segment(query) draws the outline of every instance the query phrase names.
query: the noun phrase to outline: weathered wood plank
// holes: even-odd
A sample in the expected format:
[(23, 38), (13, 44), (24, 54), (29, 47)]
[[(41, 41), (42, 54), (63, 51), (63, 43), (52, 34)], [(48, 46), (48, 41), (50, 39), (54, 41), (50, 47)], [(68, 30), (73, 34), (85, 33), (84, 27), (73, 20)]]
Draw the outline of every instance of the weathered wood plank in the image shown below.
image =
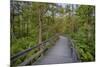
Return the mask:
[(70, 42), (69, 38), (62, 36), (61, 35), (59, 39), (54, 46), (50, 49), (49, 49), (45, 55), (39, 59), (34, 63), (32, 64), (35, 65), (40, 65), (51, 64), (55, 64), (68, 63), (73, 63), (80, 62), (79, 60), (78, 62), (77, 55), (71, 41)]

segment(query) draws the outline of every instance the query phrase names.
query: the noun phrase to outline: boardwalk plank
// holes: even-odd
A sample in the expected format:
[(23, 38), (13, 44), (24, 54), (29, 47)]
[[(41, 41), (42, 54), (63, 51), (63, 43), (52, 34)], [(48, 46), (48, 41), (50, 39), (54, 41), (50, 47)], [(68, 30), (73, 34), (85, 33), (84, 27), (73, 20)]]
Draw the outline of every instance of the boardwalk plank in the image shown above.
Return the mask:
[[(34, 63), (32, 64), (34, 65), (38, 65), (51, 64), (57, 64), (66, 63), (77, 62), (75, 58), (77, 57), (75, 55), (73, 59), (73, 56), (72, 52), (73, 54), (71, 46), (71, 41), (68, 40), (68, 38), (61, 36), (58, 37), (60, 38), (52, 48), (47, 51), (46, 55), (39, 59)], [(75, 60), (74, 61), (74, 59), (75, 59)]]

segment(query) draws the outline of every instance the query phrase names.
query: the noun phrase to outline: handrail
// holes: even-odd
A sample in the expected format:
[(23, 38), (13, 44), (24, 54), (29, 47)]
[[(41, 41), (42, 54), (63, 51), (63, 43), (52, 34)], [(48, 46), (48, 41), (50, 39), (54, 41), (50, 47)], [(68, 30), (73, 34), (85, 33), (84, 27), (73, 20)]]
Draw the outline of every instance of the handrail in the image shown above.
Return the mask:
[[(78, 53), (74, 44), (72, 40), (70, 38), (70, 40), (72, 44), (72, 50), (74, 51), (72, 57), (73, 55), (73, 57), (75, 61), (79, 61), (80, 63), (80, 58), (79, 53)], [(75, 58), (76, 55), (77, 58)]]
[(72, 50), (73, 52), (74, 50), (73, 54), (75, 54), (71, 56), (75, 57), (74, 56), (76, 53), (77, 58), (74, 60), (78, 60), (80, 62), (81, 61), (80, 58), (79, 54), (73, 41), (71, 38), (72, 37), (70, 37), (67, 35), (66, 35), (70, 41), (71, 42)]
[(39, 51), (34, 55), (33, 55), (28, 59), (27, 59), (23, 62), (20, 64), (19, 65), (19, 66), (23, 66), (26, 65), (31, 61), (37, 56), (42, 53), (45, 49)]
[[(72, 55), (74, 59), (74, 60), (78, 60), (80, 62), (81, 61), (80, 58), (79, 54), (74, 43), (74, 42), (71, 37), (65, 34), (61, 34), (63, 33), (59, 34), (62, 35), (68, 38), (71, 43), (71, 47), (72, 45), (71, 49), (73, 52), (72, 51)], [(78, 56), (76, 57), (78, 58), (74, 58), (74, 55)]]
[(17, 58), (19, 58), (19, 57), (24, 55), (30, 51), (35, 48), (40, 48), (38, 47), (44, 45), (44, 43), (48, 42), (50, 40), (54, 37), (58, 35), (57, 33), (55, 36), (53, 36), (47, 40), (46, 40), (43, 42), (37, 45), (27, 49), (21, 52), (20, 52), (13, 56), (11, 56), (11, 60), (13, 60)]
[[(43, 45), (46, 46), (48, 44), (44, 44), (50, 41), (51, 39), (52, 41), (52, 38), (56, 37), (54, 36), (59, 36), (61, 34), (55, 34), (57, 35), (53, 36), (50, 38), (37, 45), (32, 47), (20, 52), (13, 56), (11, 56), (11, 62), (15, 63), (12, 61), (16, 61), (18, 58), (23, 56), (24, 55), (25, 55), (33, 49), (35, 48), (39, 48), (43, 46)], [(47, 48), (43, 48), (43, 49), (38, 51), (37, 53), (33, 55), (29, 58), (25, 60), (19, 64), (21, 66), (26, 65), (31, 63), (33, 59), (35, 59), (36, 56), (40, 56), (45, 50)], [(78, 61), (79, 63), (80, 59), (79, 56), (76, 49), (75, 50), (75, 46), (73, 42), (69, 36), (67, 36), (69, 41), (71, 42), (71, 46), (72, 56), (74, 61)]]

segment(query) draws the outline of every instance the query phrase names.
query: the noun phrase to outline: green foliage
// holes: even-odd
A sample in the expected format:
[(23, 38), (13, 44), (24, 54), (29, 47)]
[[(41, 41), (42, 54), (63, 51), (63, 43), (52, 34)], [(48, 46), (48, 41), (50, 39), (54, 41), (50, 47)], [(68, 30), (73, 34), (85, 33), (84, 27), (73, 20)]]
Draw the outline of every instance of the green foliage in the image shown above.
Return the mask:
[[(76, 5), (66, 4), (65, 7), (61, 6), (57, 4), (47, 3), (27, 2), (25, 2), (15, 1), (13, 8), (16, 11), (11, 11), (11, 56), (12, 56), (19, 52), (36, 45), (41, 42), (46, 40), (57, 33), (65, 34), (71, 37), (73, 40), (75, 44), (75, 46), (79, 54), (81, 61), (94, 61), (95, 59), (95, 15), (94, 10), (95, 12), (95, 8), (94, 6), (84, 5), (80, 5), (78, 6)], [(29, 55), (24, 56), (16, 61), (15, 65), (19, 64), (20, 63), (26, 59), (27, 59), (32, 55), (38, 51), (40, 51), (37, 49), (35, 49), (28, 54)], [(48, 45), (47, 48), (51, 47), (51, 45)], [(76, 8), (73, 8), (73, 6), (77, 6)], [(17, 9), (14, 8), (16, 7)], [(48, 44), (50, 44), (49, 42)]]
[(93, 7), (95, 6), (85, 6), (84, 5), (80, 6), (77, 10), (77, 14), (79, 19), (78, 20), (78, 24), (77, 25), (79, 28), (77, 32), (72, 34), (74, 36), (72, 38), (76, 41), (74, 41), (76, 45), (78, 51), (81, 59), (81, 61), (94, 61), (95, 59), (95, 25), (93, 24), (96, 22), (92, 19), (94, 19), (93, 16), (94, 16), (94, 12), (93, 12), (95, 8)]
[(24, 38), (17, 39), (17, 40), (12, 42), (13, 46), (12, 44), (11, 46), (12, 51), (11, 49), (12, 52), (11, 51), (12, 54), (12, 55), (24, 50), (31, 47), (36, 45), (36, 43), (37, 43), (35, 39), (30, 37), (22, 37)]

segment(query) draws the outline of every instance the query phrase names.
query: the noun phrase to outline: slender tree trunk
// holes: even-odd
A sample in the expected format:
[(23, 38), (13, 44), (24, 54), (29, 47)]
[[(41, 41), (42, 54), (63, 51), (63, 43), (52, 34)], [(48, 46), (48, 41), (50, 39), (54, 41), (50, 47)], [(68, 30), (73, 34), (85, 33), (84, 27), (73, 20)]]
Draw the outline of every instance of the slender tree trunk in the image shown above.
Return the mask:
[(73, 18), (74, 14), (74, 5), (72, 3), (72, 20), (71, 18), (72, 26), (72, 31), (73, 33), (75, 28), (73, 27), (75, 27), (74, 23), (73, 19), (74, 21), (74, 16)]
[(15, 17), (14, 12), (14, 3), (12, 1), (11, 7), (12, 5), (12, 9), (10, 14), (11, 16), (10, 21), (11, 27), (10, 25), (10, 30), (11, 42), (13, 39), (16, 40), (15, 32), (15, 28), (14, 25), (15, 27), (14, 20)]
[[(27, 27), (26, 32), (27, 38), (28, 40), (29, 32), (29, 23), (30, 21), (28, 17), (26, 24), (26, 29)], [(29, 15), (28, 14), (28, 16), (29, 16)]]
[[(38, 14), (39, 12), (39, 45), (42, 41), (42, 20), (41, 15), (41, 11), (40, 8)], [(39, 50), (43, 50), (43, 45), (39, 47)], [(43, 56), (43, 54), (40, 55)]]
[(40, 9), (39, 12), (39, 43), (43, 42), (42, 41), (42, 27), (41, 16)]
[[(53, 9), (52, 12), (52, 22), (55, 23), (55, 14)], [(53, 31), (54, 34), (56, 31)]]
[(19, 17), (19, 27), (18, 38), (20, 37), (20, 14)]

